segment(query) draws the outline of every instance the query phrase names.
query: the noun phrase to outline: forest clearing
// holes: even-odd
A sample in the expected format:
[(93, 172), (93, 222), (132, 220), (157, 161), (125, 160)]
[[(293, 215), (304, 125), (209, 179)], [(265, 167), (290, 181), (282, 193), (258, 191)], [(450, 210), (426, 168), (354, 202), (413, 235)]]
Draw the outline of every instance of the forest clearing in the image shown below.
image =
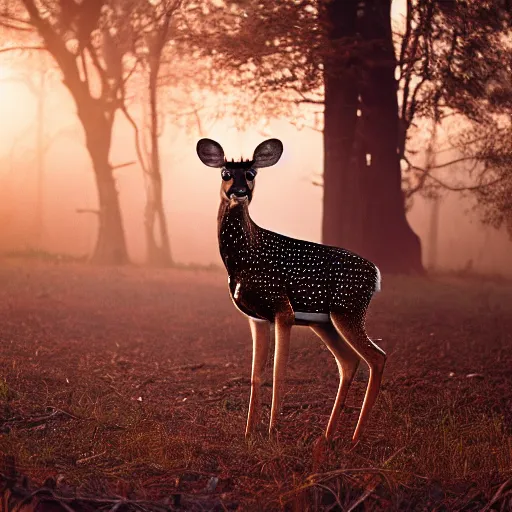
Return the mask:
[(246, 443), (244, 433), (250, 386), (251, 342), (247, 320), (233, 308), (227, 290), (225, 273), (218, 268), (158, 270), (134, 267), (105, 268), (76, 264), (5, 258), (0, 264), (0, 454), (3, 485), (15, 469), (17, 490), (26, 485), (28, 495), (46, 482), (55, 496), (92, 498), (78, 509), (125, 507), (135, 510), (334, 510), (509, 510), (512, 498), (512, 374), (512, 315), (512, 283), (506, 280), (452, 275), (421, 277), (383, 276), (383, 291), (371, 302), (367, 329), (389, 355), (382, 390), (361, 443), (351, 449), (350, 440), (368, 376), (365, 368), (359, 367), (336, 438), (320, 457), (315, 456), (315, 443), (325, 429), (339, 381), (334, 358), (307, 327), (292, 329), (292, 349), (286, 379), (286, 392), (277, 441), (266, 436), (271, 388), (270, 360), (264, 387), (264, 417), (257, 437)]

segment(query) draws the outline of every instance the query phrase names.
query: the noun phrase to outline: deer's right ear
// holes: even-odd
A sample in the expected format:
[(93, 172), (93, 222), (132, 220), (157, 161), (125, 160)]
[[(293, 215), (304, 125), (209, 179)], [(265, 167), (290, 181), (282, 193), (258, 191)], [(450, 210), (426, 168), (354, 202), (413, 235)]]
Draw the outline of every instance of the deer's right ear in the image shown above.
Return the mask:
[(269, 139), (259, 144), (256, 148), (253, 155), (253, 168), (260, 168), (272, 166), (278, 162), (283, 152), (283, 143), (278, 139), (272, 138), (274, 139)]
[(224, 163), (225, 163), (224, 152), (220, 144), (210, 139), (204, 138), (198, 141), (196, 148), (197, 153), (201, 161), (206, 165), (212, 167), (218, 168), (223, 167)]

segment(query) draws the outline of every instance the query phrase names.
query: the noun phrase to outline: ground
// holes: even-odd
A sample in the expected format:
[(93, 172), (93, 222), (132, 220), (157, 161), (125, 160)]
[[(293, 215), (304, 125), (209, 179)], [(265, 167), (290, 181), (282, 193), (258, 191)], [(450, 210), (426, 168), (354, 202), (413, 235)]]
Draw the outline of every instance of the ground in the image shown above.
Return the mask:
[(157, 509), (224, 510), (512, 510), (512, 285), (511, 281), (451, 276), (409, 277), (383, 276), (383, 291), (374, 297), (367, 319), (368, 332), (388, 354), (382, 390), (361, 443), (352, 449), (350, 443), (368, 374), (361, 366), (334, 442), (321, 453), (315, 446), (327, 423), (338, 383), (337, 368), (329, 352), (308, 328), (294, 328), (285, 399), (278, 439), (269, 441), (264, 433), (269, 415), (271, 372), (269, 363), (264, 390), (265, 410), (259, 436), (247, 443), (243, 436), (249, 396), (251, 344), (247, 321), (231, 304), (223, 270), (152, 270), (134, 267), (98, 268), (83, 264), (0, 259), (0, 455), (0, 489), (16, 470), (18, 488), (32, 492), (46, 480), (55, 495), (104, 499), (102, 507), (125, 500), (142, 510), (156, 503)]

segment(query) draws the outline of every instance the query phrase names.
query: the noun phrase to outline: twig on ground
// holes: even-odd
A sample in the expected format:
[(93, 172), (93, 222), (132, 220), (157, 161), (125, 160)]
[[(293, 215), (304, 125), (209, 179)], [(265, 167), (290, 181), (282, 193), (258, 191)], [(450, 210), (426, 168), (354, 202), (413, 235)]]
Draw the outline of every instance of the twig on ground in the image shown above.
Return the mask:
[(8, 420), (1, 422), (2, 426), (7, 427), (17, 426), (20, 428), (30, 429), (41, 425), (45, 423), (49, 420), (57, 416), (62, 415), (78, 420), (82, 419), (68, 412), (58, 408), (54, 407), (48, 407), (53, 410), (50, 414), (25, 418), (12, 418)]
[(510, 494), (512, 494), (512, 490), (509, 490), (507, 493), (503, 494), (506, 489), (511, 486), (512, 486), (512, 477), (507, 480), (499, 487), (497, 491), (493, 497), (489, 502), (481, 511), (481, 512), (485, 512), (489, 511), (494, 504), (500, 499)]
[(338, 496), (335, 491), (328, 486), (323, 484), (317, 484), (317, 488), (318, 487), (327, 491), (333, 496), (335, 500), (335, 504), (328, 510), (330, 510), (336, 505), (338, 506), (340, 510), (343, 510), (343, 507)]
[(49, 408), (53, 409), (54, 412), (63, 414), (73, 419), (78, 420), (82, 420), (87, 418), (83, 418), (76, 416), (69, 412), (60, 408), (53, 406), (49, 406)]
[(91, 461), (96, 459), (99, 458), (107, 453), (106, 449), (105, 451), (101, 452), (102, 453), (96, 454), (91, 456), (76, 460), (76, 463), (77, 465), (84, 464)]
[(379, 478), (373, 477), (368, 484), (366, 489), (364, 493), (351, 504), (347, 510), (347, 512), (351, 512), (354, 510), (370, 496), (376, 489), (379, 483)]

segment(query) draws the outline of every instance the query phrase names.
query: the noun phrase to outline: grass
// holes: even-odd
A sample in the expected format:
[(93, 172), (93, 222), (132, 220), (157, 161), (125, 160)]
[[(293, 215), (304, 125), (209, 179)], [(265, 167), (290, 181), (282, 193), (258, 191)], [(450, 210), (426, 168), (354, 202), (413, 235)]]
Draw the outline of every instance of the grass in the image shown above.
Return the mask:
[(286, 383), (286, 395), (278, 439), (270, 440), (265, 435), (270, 399), (270, 367), (264, 389), (264, 418), (258, 436), (246, 443), (243, 434), (248, 401), (251, 348), (248, 326), (230, 302), (222, 273), (173, 269), (159, 271), (141, 268), (101, 269), (74, 263), (58, 265), (9, 259), (0, 265), (0, 453), (14, 459), (18, 471), (40, 486), (49, 475), (57, 481), (59, 494), (149, 500), (171, 509), (177, 495), (185, 509), (302, 510), (481, 510), (493, 501), (494, 510), (506, 510), (512, 500), (512, 417), (511, 288), (507, 281), (465, 279), (451, 274), (421, 278), (384, 276), (384, 289), (372, 303), (368, 320), (369, 334), (383, 339), (381, 345), (389, 355), (383, 387), (362, 442), (354, 448), (349, 443), (365, 388), (368, 371), (360, 368), (335, 440), (328, 446), (317, 445), (327, 421), (337, 385), (336, 367), (327, 349), (304, 327), (292, 332), (292, 350)]

